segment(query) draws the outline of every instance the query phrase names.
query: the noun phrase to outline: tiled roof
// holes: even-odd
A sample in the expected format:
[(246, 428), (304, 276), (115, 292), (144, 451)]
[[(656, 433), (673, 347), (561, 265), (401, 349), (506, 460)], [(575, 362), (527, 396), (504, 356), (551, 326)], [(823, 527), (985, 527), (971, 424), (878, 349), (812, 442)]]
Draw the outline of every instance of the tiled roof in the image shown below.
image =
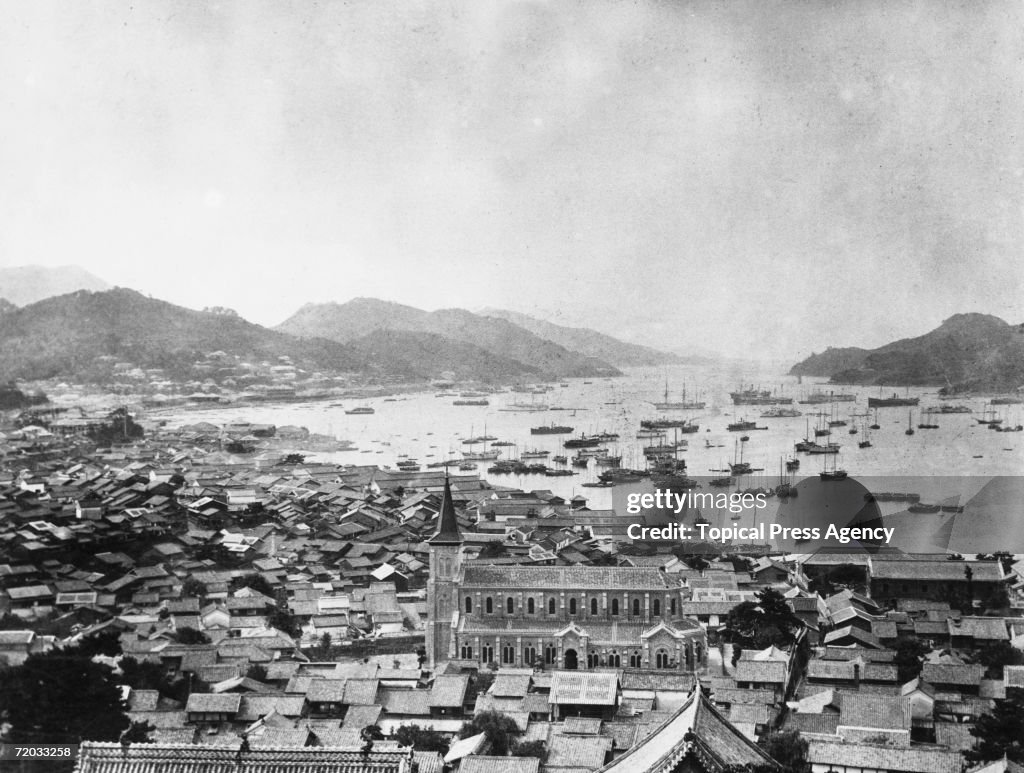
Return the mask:
[(855, 693), (841, 693), (840, 725), (849, 727), (899, 729), (909, 729), (910, 725), (909, 703), (906, 699), (886, 696)]
[(441, 675), (435, 679), (430, 692), (430, 707), (436, 707), (457, 708), (463, 705), (469, 683), (469, 675)]
[(935, 685), (948, 685), (977, 686), (983, 676), (986, 669), (982, 664), (970, 664), (960, 665), (924, 663), (921, 676), (927, 681)]
[(235, 718), (239, 721), (255, 721), (273, 712), (286, 717), (299, 717), (302, 713), (305, 701), (302, 696), (286, 695), (243, 695), (239, 710)]
[(248, 773), (311, 773), (328, 769), (335, 773), (408, 773), (410, 769), (407, 750), (372, 750), (367, 755), (357, 750), (350, 751), (333, 748), (254, 748), (242, 752), (235, 746), (140, 744), (124, 747), (119, 743), (102, 743), (86, 741), (82, 743), (76, 769), (77, 773), (155, 773), (172, 770), (178, 773), (238, 773), (241, 769)]
[(742, 659), (737, 662), (735, 677), (738, 682), (785, 684), (787, 677), (787, 664), (783, 662), (747, 660)]
[(664, 590), (676, 586), (675, 582), (656, 569), (641, 567), (545, 566), (483, 566), (469, 565), (464, 571), (462, 587), (466, 589), (479, 587), (500, 590), (509, 590), (567, 588), (585, 590)]
[(250, 743), (254, 748), (269, 747), (305, 747), (310, 741), (310, 732), (308, 728), (284, 728), (272, 727), (267, 729), (260, 735), (250, 737)]
[(376, 724), (380, 716), (382, 709), (381, 705), (355, 705), (348, 708), (343, 721), (343, 728), (348, 729), (362, 730), (365, 727)]
[(841, 743), (810, 740), (807, 758), (812, 765), (837, 766), (894, 771), (905, 773), (960, 773), (962, 758), (958, 752), (930, 749), (904, 748), (855, 743)]
[(715, 702), (721, 704), (771, 704), (776, 700), (773, 690), (729, 688), (715, 688), (712, 696)]
[(471, 755), (463, 758), (459, 768), (460, 773), (537, 773), (539, 768), (540, 760), (534, 757), (510, 757)]
[(1004, 681), (1007, 688), (1024, 688), (1024, 666), (1004, 666)]
[(430, 697), (430, 691), (424, 690), (389, 688), (380, 688), (377, 702), (382, 706), (384, 711), (391, 714), (418, 716), (427, 716), (431, 713), (429, 703)]
[(599, 735), (601, 730), (602, 720), (595, 718), (573, 717), (567, 717), (564, 722), (561, 731), (565, 735)]
[(550, 703), (558, 704), (615, 705), (618, 687), (618, 678), (615, 673), (599, 672), (573, 672), (559, 671), (554, 674), (550, 695)]
[(611, 738), (600, 736), (585, 736), (553, 735), (548, 745), (548, 756), (545, 763), (546, 768), (566, 766), (581, 767), (592, 770), (601, 767), (604, 763), (613, 743)]
[(959, 620), (950, 618), (947, 622), (949, 635), (956, 637), (968, 637), (981, 640), (1000, 641), (1010, 639), (1006, 624), (1002, 618), (979, 617), (973, 616), (963, 616)]
[(189, 697), (186, 707), (186, 713), (199, 713), (203, 712), (214, 713), (226, 713), (235, 714), (239, 710), (241, 698), (240, 694), (221, 694), (193, 693)]
[(375, 679), (350, 679), (345, 682), (344, 699), (344, 703), (351, 705), (373, 705), (377, 703), (376, 699), (379, 685), (379, 680)]
[(528, 691), (530, 683), (530, 676), (526, 674), (516, 674), (498, 673), (495, 678), (493, 683), (488, 692), (495, 697), (520, 697), (526, 695)]
[(344, 702), (347, 680), (342, 680), (315, 678), (310, 682), (306, 695), (307, 700), (312, 703), (340, 703)]
[(873, 579), (884, 580), (966, 581), (964, 568), (971, 567), (974, 582), (994, 582), (1002, 579), (1001, 565), (998, 561), (984, 562), (975, 562), (940, 560), (875, 560), (871, 564), (871, 574)]
[(809, 713), (790, 713), (787, 718), (783, 730), (795, 730), (802, 733), (810, 733), (830, 735), (835, 735), (839, 720), (839, 715), (834, 713), (813, 714)]

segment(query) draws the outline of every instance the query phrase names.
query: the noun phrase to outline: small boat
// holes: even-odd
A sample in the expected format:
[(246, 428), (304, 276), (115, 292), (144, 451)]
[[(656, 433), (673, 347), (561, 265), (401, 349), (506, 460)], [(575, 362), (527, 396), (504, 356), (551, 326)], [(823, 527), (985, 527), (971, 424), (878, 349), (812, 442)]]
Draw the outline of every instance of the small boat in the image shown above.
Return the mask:
[(374, 414), (375, 410), (371, 407), (367, 406), (361, 406), (351, 409), (345, 410), (345, 413), (349, 415), (365, 415)]

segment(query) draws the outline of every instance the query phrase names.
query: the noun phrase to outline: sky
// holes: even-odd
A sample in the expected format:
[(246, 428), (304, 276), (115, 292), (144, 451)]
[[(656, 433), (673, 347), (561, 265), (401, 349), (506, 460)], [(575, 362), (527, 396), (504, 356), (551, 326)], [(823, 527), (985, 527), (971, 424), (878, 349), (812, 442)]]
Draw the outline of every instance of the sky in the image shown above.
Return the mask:
[(376, 297), (424, 308), (509, 308), (659, 347), (796, 359), (830, 345), (874, 346), (929, 330), (954, 313), (976, 311), (1024, 322), (1024, 5), (1014, 1), (944, 2), (760, 0), (749, 2), (257, 2), (58, 2), (11, 0), (0, 6), (0, 266), (77, 264), (105, 280), (189, 307), (228, 306), (257, 323), (277, 325), (305, 303)]

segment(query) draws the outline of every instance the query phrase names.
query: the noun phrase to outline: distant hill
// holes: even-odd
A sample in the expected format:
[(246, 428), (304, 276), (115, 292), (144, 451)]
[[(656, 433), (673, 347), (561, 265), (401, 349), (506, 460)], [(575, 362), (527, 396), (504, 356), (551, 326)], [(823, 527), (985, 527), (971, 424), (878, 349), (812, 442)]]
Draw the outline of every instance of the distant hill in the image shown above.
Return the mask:
[(537, 335), (573, 351), (603, 360), (619, 367), (646, 366), (680, 363), (689, 360), (673, 353), (665, 352), (644, 346), (621, 341), (613, 337), (590, 329), (562, 326), (513, 311), (489, 308), (480, 311), (481, 315), (504, 319)]
[(869, 354), (870, 350), (854, 347), (828, 347), (825, 351), (819, 354), (813, 354), (791, 368), (790, 375), (819, 377), (829, 377), (838, 372), (858, 368)]
[[(429, 312), (403, 305), (374, 299), (360, 298), (344, 303), (308, 304), (275, 329), (301, 337), (320, 337), (346, 343), (378, 330), (397, 330), (431, 334), (455, 341), (474, 345), (499, 358), (516, 362), (539, 378), (619, 375), (619, 371), (606, 361), (570, 350), (503, 319), (478, 315), (462, 309), (448, 309)], [(425, 348), (416, 356), (424, 358), (419, 367), (427, 367), (431, 353)], [(409, 348), (406, 355), (412, 356), (416, 353)], [(411, 345), (413, 341), (407, 338), (405, 342)]]
[[(836, 369), (828, 373), (824, 366), (828, 353), (813, 356), (794, 366), (792, 373), (810, 373), (811, 367), (816, 371), (813, 375), (829, 376), (833, 383), (896, 385), (941, 386), (955, 390), (996, 391), (1012, 390), (1024, 385), (1024, 325), (1011, 325), (995, 316), (972, 313), (955, 315), (946, 320), (936, 329), (919, 337), (900, 340), (875, 349), (865, 351), (860, 361), (852, 354), (845, 363), (843, 357), (834, 357)], [(836, 352), (855, 352), (860, 350), (830, 350)]]
[(253, 361), (274, 360), (287, 354), (299, 366), (336, 371), (367, 371), (376, 368), (363, 354), (330, 340), (300, 339), (250, 323), (232, 313), (198, 312), (150, 298), (131, 290), (118, 288), (102, 292), (82, 291), (38, 302), (5, 314), (0, 329), (0, 380), (59, 378), (70, 380), (102, 381), (105, 371), (100, 367), (98, 357), (113, 357), (146, 368), (164, 368), (169, 376), (181, 378), (196, 376), (194, 365), (209, 353), (218, 351)]
[(426, 379), (436, 379), (447, 373), (453, 374), (455, 379), (499, 383), (507, 383), (519, 380), (535, 380), (542, 375), (538, 369), (508, 358), (498, 356), (476, 345), (446, 338), (440, 335), (402, 330), (387, 330), (377, 329), (359, 338), (349, 341), (346, 345), (385, 370), (412, 373)]
[(97, 291), (107, 290), (111, 287), (108, 283), (79, 267), (71, 265), (58, 267), (30, 266), (0, 268), (0, 297), (20, 306), (31, 304), (43, 299), (82, 290)]

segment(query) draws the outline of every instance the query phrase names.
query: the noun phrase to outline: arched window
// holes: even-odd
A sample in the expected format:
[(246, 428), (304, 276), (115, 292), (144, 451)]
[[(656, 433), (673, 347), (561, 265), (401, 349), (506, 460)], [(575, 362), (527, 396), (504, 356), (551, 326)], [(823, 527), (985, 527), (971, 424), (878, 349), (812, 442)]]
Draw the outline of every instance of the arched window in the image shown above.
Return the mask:
[(472, 646), (468, 645), (463, 645), (461, 648), (461, 658), (467, 660), (472, 659), (473, 655), (473, 650)]
[(667, 650), (663, 649), (659, 649), (656, 653), (655, 664), (657, 669), (666, 669), (670, 668), (669, 661), (669, 654)]
[(544, 647), (544, 660), (545, 664), (554, 664), (556, 660), (556, 650), (555, 645), (549, 644)]
[(670, 614), (674, 616), (677, 612), (676, 599), (672, 598), (670, 601)]
[(512, 597), (508, 597), (506, 601), (506, 610), (508, 614), (513, 614), (514, 610), (514, 601)]
[(529, 645), (523, 648), (523, 664), (527, 666), (534, 665), (537, 659), (537, 652), (534, 646)]
[(548, 615), (554, 615), (556, 610), (556, 606), (554, 598), (550, 598), (548, 602)]
[(465, 611), (467, 614), (472, 613), (473, 606), (471, 597), (467, 596), (465, 599)]
[(595, 668), (598, 664), (598, 657), (595, 653), (591, 652), (587, 656), (587, 668), (590, 669)]
[(529, 614), (535, 614), (535, 601), (532, 597), (527, 600), (527, 609)]
[(638, 651), (633, 651), (630, 655), (629, 660), (629, 664), (631, 668), (640, 668), (642, 660), (641, 655)]
[(487, 597), (485, 601), (485, 610), (487, 614), (493, 613), (493, 601), (491, 597)]
[(613, 650), (609, 656), (608, 661), (608, 665), (611, 667), (616, 667), (616, 668), (621, 666), (621, 657), (617, 651)]
[(635, 616), (639, 616), (641, 607), (640, 606), (640, 599), (634, 599), (632, 606), (632, 614)]
[(652, 614), (657, 617), (660, 617), (661, 613), (661, 605), (659, 599), (654, 599), (652, 606)]
[(502, 662), (505, 664), (514, 664), (515, 652), (513, 645), (504, 645), (502, 648)]
[(569, 615), (575, 615), (577, 611), (577, 602), (575, 598), (571, 598), (569, 604)]
[(611, 605), (611, 614), (616, 616), (619, 615), (619, 601), (617, 598), (613, 598)]
[(490, 663), (494, 662), (494, 651), (493, 646), (489, 645), (484, 645), (481, 649), (481, 661), (484, 663)]
[(598, 602), (596, 598), (592, 598), (590, 602), (590, 614), (594, 616), (598, 615)]

